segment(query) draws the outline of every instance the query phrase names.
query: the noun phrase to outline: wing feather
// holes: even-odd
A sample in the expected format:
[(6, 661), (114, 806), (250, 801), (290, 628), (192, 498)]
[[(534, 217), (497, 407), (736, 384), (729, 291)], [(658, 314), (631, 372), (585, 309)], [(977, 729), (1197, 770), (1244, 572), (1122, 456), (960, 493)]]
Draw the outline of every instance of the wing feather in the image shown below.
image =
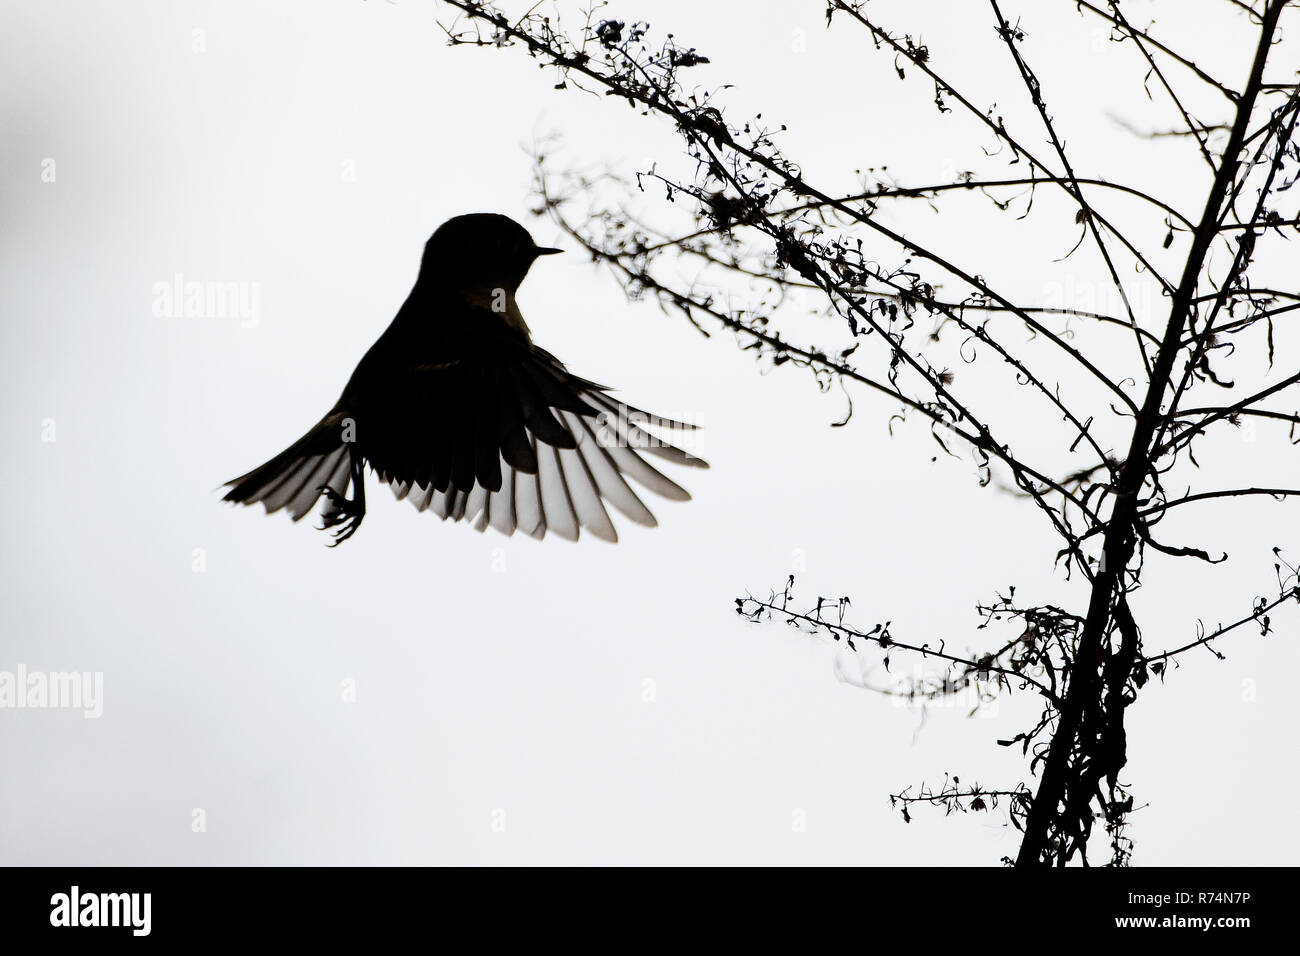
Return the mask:
[[(652, 456), (676, 465), (708, 467), (701, 459), (659, 438), (653, 431), (698, 427), (648, 413), (613, 399), (604, 387), (572, 374), (553, 356), (523, 339), (499, 339), (436, 363), (420, 364), (407, 380), (393, 386), (406, 416), (389, 430), (378, 428), (384, 446), (367, 450), (367, 458), (398, 497), (450, 520), (467, 521), (480, 530), (492, 527), (506, 536), (518, 531), (540, 539), (548, 532), (575, 541), (583, 529), (603, 540), (616, 541), (618, 536), (608, 505), (630, 521), (653, 528), (658, 521), (629, 481), (669, 500), (689, 500), (688, 492), (645, 460)], [(312, 476), (333, 474), (335, 463), (327, 460), (313, 463)], [(410, 435), (410, 421), (426, 423), (422, 434)], [(417, 448), (385, 447), (413, 441)]]

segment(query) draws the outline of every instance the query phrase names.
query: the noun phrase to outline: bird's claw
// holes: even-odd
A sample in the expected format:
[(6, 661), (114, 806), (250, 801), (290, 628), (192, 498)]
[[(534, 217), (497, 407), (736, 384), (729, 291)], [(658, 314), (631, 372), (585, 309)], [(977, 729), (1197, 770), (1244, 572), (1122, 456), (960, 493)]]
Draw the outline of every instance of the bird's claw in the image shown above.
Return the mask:
[(334, 539), (328, 546), (332, 548), (350, 538), (356, 531), (364, 518), (365, 512), (364, 504), (359, 501), (347, 498), (328, 486), (321, 486), (317, 489), (326, 497), (328, 503), (321, 513), (322, 524), (319, 530), (331, 532)]

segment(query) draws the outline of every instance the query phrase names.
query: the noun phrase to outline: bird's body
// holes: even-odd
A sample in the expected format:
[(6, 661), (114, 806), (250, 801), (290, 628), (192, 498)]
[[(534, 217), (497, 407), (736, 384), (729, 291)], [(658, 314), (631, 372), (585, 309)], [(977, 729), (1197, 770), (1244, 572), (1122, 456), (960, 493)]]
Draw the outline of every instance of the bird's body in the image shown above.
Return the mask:
[(690, 495), (644, 460), (646, 455), (703, 468), (706, 463), (654, 437), (650, 428), (692, 427), (652, 416), (616, 402), (604, 387), (573, 375), (552, 355), (536, 346), (515, 300), (515, 291), (536, 256), (559, 251), (538, 248), (523, 228), (504, 216), (477, 214), (448, 220), (429, 240), (415, 287), (391, 324), (360, 361), (334, 408), (298, 442), (259, 468), (228, 483), (227, 501), (263, 503), (269, 513), (286, 508), (296, 521), (308, 513), (322, 494), (329, 500), (322, 521), (335, 530), (336, 543), (352, 535), (364, 515), (364, 467), (368, 464), (398, 495), (445, 518), (474, 521), (480, 531), (489, 525), (506, 534), (519, 530), (539, 538), (549, 531), (574, 540), (582, 527), (601, 539), (617, 540), (605, 501), (639, 524), (656, 522), (624, 476), (665, 497), (684, 500)]

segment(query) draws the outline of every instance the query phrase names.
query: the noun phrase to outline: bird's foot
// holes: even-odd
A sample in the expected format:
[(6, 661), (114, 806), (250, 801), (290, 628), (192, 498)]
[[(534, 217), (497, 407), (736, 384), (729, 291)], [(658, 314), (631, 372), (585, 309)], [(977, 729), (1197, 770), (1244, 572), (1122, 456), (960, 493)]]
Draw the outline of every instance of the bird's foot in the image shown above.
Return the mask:
[(331, 531), (334, 539), (328, 547), (335, 547), (352, 536), (360, 526), (365, 514), (364, 499), (350, 499), (343, 496), (328, 486), (321, 486), (318, 490), (327, 498), (327, 504), (321, 513), (322, 524), (319, 530)]

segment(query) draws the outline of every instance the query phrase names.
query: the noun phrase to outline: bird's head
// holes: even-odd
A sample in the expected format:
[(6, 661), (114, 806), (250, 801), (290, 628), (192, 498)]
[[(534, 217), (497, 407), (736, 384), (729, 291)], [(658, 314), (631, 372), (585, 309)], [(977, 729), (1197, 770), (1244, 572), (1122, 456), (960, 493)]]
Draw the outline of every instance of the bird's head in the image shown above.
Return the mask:
[(538, 246), (524, 227), (506, 216), (492, 213), (476, 213), (450, 218), (435, 231), (426, 244), (420, 271), (420, 281), (455, 282), (459, 288), (483, 288), (500, 287), (512, 292), (516, 290), (532, 264), (539, 256), (558, 253), (564, 250)]

